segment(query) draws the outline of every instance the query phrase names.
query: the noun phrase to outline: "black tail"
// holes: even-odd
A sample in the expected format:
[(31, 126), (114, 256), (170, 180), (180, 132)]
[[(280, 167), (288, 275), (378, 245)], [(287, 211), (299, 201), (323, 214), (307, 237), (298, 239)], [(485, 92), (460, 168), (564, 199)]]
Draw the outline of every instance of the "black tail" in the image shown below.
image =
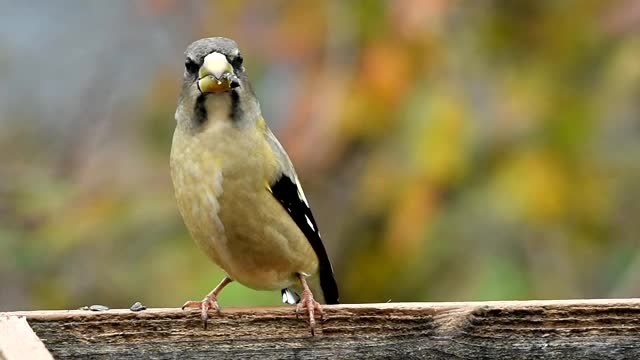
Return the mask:
[(325, 263), (320, 263), (319, 273), (320, 279), (320, 284), (326, 304), (339, 304), (339, 294), (337, 285), (332, 269), (331, 265), (328, 261)]

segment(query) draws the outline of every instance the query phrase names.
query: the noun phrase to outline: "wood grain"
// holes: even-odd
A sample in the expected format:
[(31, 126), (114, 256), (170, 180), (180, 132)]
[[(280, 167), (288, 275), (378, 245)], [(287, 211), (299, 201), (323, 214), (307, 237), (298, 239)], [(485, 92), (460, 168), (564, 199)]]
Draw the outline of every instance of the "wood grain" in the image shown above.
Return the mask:
[(32, 330), (24, 317), (13, 316), (7, 317), (0, 315), (0, 359), (5, 360), (21, 360), (25, 359), (34, 360), (52, 360), (53, 358), (44, 345)]
[(14, 316), (25, 316), (31, 326), (55, 357), (60, 359), (93, 358), (141, 359), (204, 358), (236, 359), (253, 357), (273, 359), (343, 358), (364, 359), (378, 358), (423, 359), (640, 359), (640, 299), (440, 303), (398, 303), (325, 306), (325, 322), (319, 322), (319, 335), (311, 338), (305, 320), (296, 319), (293, 307), (259, 308), (224, 308), (221, 316), (211, 316), (209, 329), (203, 330), (198, 312), (175, 309), (150, 309), (145, 311), (111, 310), (104, 312), (76, 311), (44, 311), (5, 313)]

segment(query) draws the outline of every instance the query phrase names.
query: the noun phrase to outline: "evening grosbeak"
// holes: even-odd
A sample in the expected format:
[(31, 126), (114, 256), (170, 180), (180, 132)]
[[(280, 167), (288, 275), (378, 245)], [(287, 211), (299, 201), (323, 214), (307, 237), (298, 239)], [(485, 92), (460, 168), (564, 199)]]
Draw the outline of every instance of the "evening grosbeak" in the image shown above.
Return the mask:
[(243, 65), (243, 59), (235, 42), (227, 38), (216, 37), (198, 40), (187, 48), (182, 88), (175, 116), (177, 122), (172, 144), (170, 164), (173, 184), (179, 210), (194, 241), (227, 275), (202, 301), (187, 301), (182, 308), (200, 308), (205, 328), (209, 309), (220, 312), (216, 297), (226, 285), (234, 281), (256, 290), (281, 290), (283, 302), (297, 305), (296, 314), (302, 311), (308, 312), (311, 334), (315, 333), (315, 311), (322, 315), (322, 310), (315, 298), (328, 304), (338, 304), (338, 290), (330, 262), (308, 203), (290, 159), (263, 119), (258, 101), (253, 91)]

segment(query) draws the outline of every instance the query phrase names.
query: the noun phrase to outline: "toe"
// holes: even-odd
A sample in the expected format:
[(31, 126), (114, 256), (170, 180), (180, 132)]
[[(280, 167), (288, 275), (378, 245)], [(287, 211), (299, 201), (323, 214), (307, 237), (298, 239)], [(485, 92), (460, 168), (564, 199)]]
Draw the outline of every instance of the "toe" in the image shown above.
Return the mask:
[(309, 321), (309, 328), (312, 336), (315, 336), (316, 321), (315, 317), (316, 311), (320, 314), (321, 319), (325, 319), (320, 304), (315, 300), (310, 292), (303, 292), (301, 300), (296, 307), (296, 317), (298, 318), (300, 314), (304, 311), (308, 317)]
[(220, 308), (216, 300), (208, 299), (207, 304), (207, 310), (214, 310), (219, 316), (220, 312)]
[(314, 306), (315, 310), (319, 315), (321, 320), (324, 320), (325, 318), (324, 313), (322, 309), (322, 307), (318, 302), (314, 302)]
[(203, 327), (206, 331), (207, 327), (208, 319), (208, 315), (207, 310), (205, 306), (203, 306), (201, 312), (201, 319), (203, 323)]
[(187, 308), (201, 308), (202, 305), (200, 301), (188, 301), (184, 303), (181, 308), (183, 310)]

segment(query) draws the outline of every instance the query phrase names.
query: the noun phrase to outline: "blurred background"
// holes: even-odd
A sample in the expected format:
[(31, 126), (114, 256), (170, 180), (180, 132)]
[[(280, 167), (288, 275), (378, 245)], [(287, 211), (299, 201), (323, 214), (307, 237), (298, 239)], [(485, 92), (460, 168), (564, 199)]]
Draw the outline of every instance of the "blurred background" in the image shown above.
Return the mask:
[[(343, 302), (442, 301), (619, 297), (640, 296), (640, 1), (440, 0), (371, 1), (180, 1), (176, 0), (94, 1), (0, 0), (0, 310), (74, 308), (95, 303), (126, 308), (136, 301), (155, 307), (178, 307), (187, 299), (201, 299), (223, 275), (195, 246), (178, 216), (169, 175), (168, 160), (185, 47), (198, 38), (224, 35), (238, 41), (265, 117), (295, 162), (335, 268)], [(280, 292), (257, 292), (233, 283), (220, 296), (222, 306), (280, 304)]]

